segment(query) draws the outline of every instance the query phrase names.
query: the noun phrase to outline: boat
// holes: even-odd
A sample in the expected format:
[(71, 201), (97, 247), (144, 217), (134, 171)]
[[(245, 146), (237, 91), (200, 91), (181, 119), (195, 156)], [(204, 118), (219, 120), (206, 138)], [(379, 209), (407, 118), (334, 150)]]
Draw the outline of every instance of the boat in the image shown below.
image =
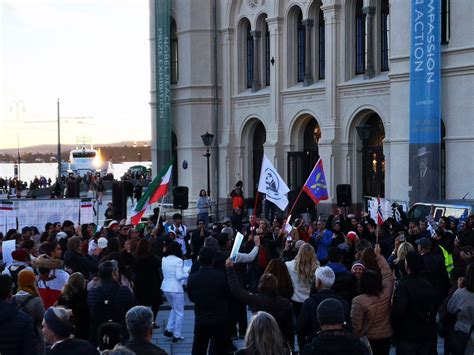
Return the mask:
[(92, 145), (88, 148), (84, 145), (72, 149), (69, 155), (69, 163), (62, 163), (62, 175), (69, 175), (71, 174), (82, 177), (90, 173), (96, 176), (104, 177), (109, 174), (113, 174), (113, 167), (111, 161), (104, 161), (102, 158), (99, 150), (94, 149)]

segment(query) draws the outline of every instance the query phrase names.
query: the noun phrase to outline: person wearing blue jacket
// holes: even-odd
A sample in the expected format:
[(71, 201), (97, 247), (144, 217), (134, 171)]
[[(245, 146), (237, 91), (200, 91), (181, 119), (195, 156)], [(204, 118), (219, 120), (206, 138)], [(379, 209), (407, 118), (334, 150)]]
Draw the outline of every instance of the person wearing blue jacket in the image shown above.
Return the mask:
[(323, 266), (327, 261), (328, 249), (330, 247), (332, 240), (332, 232), (326, 229), (326, 221), (322, 220), (318, 220), (316, 227), (317, 227), (316, 231), (313, 233), (312, 238), (314, 242), (317, 247), (317, 258)]

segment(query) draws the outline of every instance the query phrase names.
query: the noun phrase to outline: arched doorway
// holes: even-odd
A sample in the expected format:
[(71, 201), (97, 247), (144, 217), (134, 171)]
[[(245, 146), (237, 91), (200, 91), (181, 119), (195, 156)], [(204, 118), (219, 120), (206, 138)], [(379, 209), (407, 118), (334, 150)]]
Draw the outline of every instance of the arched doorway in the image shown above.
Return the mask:
[[(296, 122), (293, 129), (292, 142), (295, 150), (287, 153), (287, 165), (288, 187), (290, 188), (289, 199), (291, 205), (306, 181), (311, 171), (319, 158), (319, 152), (318, 143), (321, 136), (321, 129), (316, 119), (310, 115), (302, 115)], [(309, 197), (303, 194), (294, 210), (296, 215), (301, 212), (306, 212), (315, 205)]]
[(379, 115), (373, 111), (366, 111), (360, 114), (364, 116), (359, 120), (359, 124), (356, 128), (362, 147), (360, 151), (362, 163), (361, 165), (362, 185), (362, 196), (385, 197), (385, 157), (383, 151), (383, 141), (385, 134), (383, 123)]

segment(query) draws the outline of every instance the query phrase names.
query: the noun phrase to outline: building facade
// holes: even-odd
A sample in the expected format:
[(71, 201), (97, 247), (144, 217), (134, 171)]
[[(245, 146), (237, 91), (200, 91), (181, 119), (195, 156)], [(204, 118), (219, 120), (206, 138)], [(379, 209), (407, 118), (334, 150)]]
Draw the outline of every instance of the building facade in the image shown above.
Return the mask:
[[(189, 186), (191, 201), (196, 200), (200, 189), (206, 189), (206, 167), (205, 148), (200, 136), (208, 131), (214, 134), (215, 149), (211, 149), (211, 195), (225, 200), (236, 181), (243, 180), (245, 197), (253, 197), (256, 190), (263, 152), (271, 160), (292, 191), (298, 192), (318, 158), (322, 157), (331, 198), (327, 204), (336, 203), (336, 185), (351, 184), (352, 202), (361, 203), (364, 196), (379, 196), (404, 201), (409, 199), (409, 156), (410, 48), (411, 0), (171, 0), (171, 68), (173, 147), (176, 157), (175, 184)], [(442, 193), (444, 198), (461, 198), (467, 193), (474, 197), (474, 31), (473, 23), (474, 1), (441, 0), (442, 122)], [(155, 69), (154, 56), (154, 1), (150, 0), (150, 30), (152, 73)], [(154, 82), (152, 78), (151, 104), (153, 120), (156, 115)]]

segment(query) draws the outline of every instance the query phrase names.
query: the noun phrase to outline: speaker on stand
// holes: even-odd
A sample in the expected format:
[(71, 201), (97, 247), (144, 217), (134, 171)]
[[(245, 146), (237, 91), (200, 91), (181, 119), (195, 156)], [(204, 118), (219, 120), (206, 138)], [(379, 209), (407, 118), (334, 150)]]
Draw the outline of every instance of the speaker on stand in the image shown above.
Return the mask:
[(188, 209), (189, 202), (188, 201), (188, 195), (189, 191), (188, 187), (184, 186), (175, 186), (172, 191), (173, 197), (173, 208), (176, 209), (183, 210)]

